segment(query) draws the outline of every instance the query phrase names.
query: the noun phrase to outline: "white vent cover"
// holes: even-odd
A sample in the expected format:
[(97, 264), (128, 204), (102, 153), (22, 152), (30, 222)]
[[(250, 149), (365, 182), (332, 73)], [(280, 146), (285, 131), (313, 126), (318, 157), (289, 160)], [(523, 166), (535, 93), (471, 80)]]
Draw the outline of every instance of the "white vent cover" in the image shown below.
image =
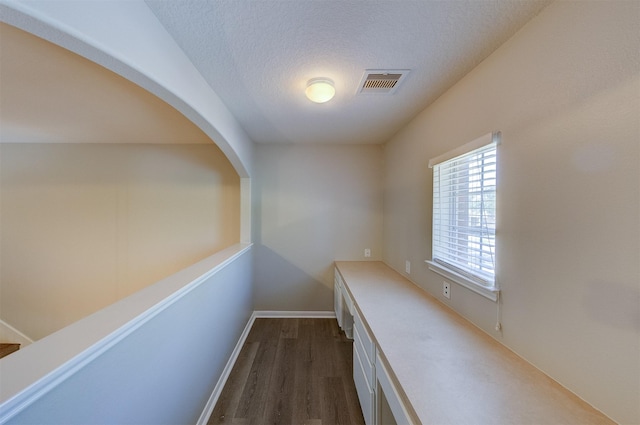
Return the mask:
[(366, 70), (358, 88), (358, 93), (391, 94), (396, 91), (400, 83), (404, 78), (408, 74), (409, 70)]

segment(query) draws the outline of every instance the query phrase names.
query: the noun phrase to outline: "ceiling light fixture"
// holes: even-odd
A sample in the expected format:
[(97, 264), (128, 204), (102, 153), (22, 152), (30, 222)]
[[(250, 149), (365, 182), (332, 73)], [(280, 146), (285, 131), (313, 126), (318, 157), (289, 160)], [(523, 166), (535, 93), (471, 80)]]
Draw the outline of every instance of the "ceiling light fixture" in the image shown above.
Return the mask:
[(330, 100), (334, 97), (335, 93), (334, 83), (330, 79), (324, 78), (316, 78), (309, 80), (305, 93), (308, 99), (316, 103), (324, 103)]

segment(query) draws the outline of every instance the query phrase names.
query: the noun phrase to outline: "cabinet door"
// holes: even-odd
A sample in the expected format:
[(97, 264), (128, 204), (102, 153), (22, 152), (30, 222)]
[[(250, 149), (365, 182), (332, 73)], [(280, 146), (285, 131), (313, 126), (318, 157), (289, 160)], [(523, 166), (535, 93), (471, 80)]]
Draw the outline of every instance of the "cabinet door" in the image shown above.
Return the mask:
[(353, 374), (355, 386), (363, 413), (364, 420), (366, 425), (375, 425), (375, 393), (373, 387), (373, 383), (368, 381), (364, 362), (368, 363), (368, 361), (361, 359), (357, 350), (353, 350)]
[[(378, 413), (382, 407), (388, 408), (394, 419), (397, 424), (413, 425), (415, 423), (412, 419), (400, 398), (399, 394), (395, 386), (391, 380), (388, 372), (379, 355), (376, 355), (376, 376), (377, 382), (376, 403)], [(378, 417), (383, 418), (385, 414), (379, 414)], [(377, 425), (385, 425), (381, 421)]]
[(375, 364), (376, 353), (375, 344), (372, 338), (366, 328), (364, 324), (357, 311), (355, 311), (354, 318), (354, 327), (357, 331), (364, 349), (366, 353), (368, 358), (372, 364)]
[(342, 297), (341, 295), (342, 309), (342, 328), (346, 335), (348, 339), (353, 339), (353, 317), (352, 313), (353, 309), (353, 303), (345, 286), (343, 281), (341, 284), (341, 289)]
[(367, 352), (358, 331), (358, 328), (354, 326), (354, 330), (353, 334), (354, 338), (353, 349), (358, 355), (362, 363), (362, 365), (368, 381), (371, 385), (372, 389), (375, 384), (375, 357), (370, 357)]
[(338, 281), (337, 277), (334, 281), (334, 309), (337, 321), (340, 328), (342, 329), (342, 316), (343, 318), (342, 311), (342, 296), (339, 279)]
[(353, 316), (354, 314), (354, 309), (353, 302), (345, 285), (341, 281), (341, 287), (343, 300), (343, 304), (344, 310), (349, 313), (348, 314)]

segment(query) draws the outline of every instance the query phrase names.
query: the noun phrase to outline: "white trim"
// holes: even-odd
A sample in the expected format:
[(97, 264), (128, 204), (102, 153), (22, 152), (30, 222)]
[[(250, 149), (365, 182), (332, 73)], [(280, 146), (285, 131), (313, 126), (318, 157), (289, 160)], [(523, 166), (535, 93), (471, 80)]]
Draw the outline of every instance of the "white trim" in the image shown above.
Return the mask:
[(256, 318), (336, 318), (335, 313), (330, 311), (253, 311), (221, 375), (196, 424), (197, 425), (206, 425), (212, 413), (224, 387), (244, 345), (251, 329), (254, 323)]
[(482, 286), (466, 277), (435, 262), (427, 260), (428, 268), (434, 272), (458, 284), (495, 302), (497, 302), (499, 297), (499, 288), (490, 288)]
[[(10, 332), (14, 334), (20, 339), (22, 340), (21, 343), (24, 342), (24, 344), (30, 344), (34, 342), (34, 340), (23, 333), (11, 325), (4, 321), (0, 319), (0, 327), (4, 327), (5, 328)], [(8, 342), (18, 342), (16, 341), (5, 341)]]
[[(224, 257), (229, 255), (214, 266), (188, 283), (166, 297), (88, 347), (67, 361), (52, 369), (43, 376), (8, 398), (1, 404), (0, 425), (4, 424), (33, 403), (97, 358), (163, 311), (190, 292), (195, 289), (213, 275), (248, 251), (252, 245), (239, 244), (209, 258), (214, 259), (220, 255)], [(103, 310), (78, 322), (49, 337), (49, 341), (53, 343), (52, 339), (67, 332), (73, 332), (73, 326), (83, 326), (83, 321), (88, 322), (97, 315), (109, 317), (109, 313), (116, 315), (121, 314), (121, 308), (137, 295), (136, 294), (110, 306)], [(201, 263), (206, 264), (210, 259), (206, 259), (187, 269), (196, 268)], [(33, 344), (28, 348), (35, 348), (37, 344)], [(147, 290), (155, 289), (148, 286)], [(182, 272), (178, 272), (175, 276)]]
[(246, 177), (240, 179), (240, 239), (241, 243), (251, 243), (251, 219), (252, 215), (251, 200), (251, 178)]
[(254, 312), (255, 318), (336, 318), (335, 312), (331, 311), (264, 311), (258, 310)]
[(500, 144), (501, 140), (501, 133), (497, 131), (495, 132), (489, 133), (454, 149), (429, 160), (428, 167), (432, 168), (436, 165), (456, 157), (467, 153), (492, 143)]
[(206, 425), (212, 413), (233, 368), (245, 343), (256, 317), (256, 312), (254, 311), (250, 317), (232, 353), (219, 379), (196, 424), (197, 425)]

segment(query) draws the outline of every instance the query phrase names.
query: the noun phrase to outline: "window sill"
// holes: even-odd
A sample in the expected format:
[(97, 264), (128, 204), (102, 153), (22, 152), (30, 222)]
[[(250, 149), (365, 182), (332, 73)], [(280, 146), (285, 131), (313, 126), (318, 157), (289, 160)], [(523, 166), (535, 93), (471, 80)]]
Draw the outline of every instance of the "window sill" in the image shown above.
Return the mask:
[(466, 288), (495, 302), (497, 302), (499, 297), (499, 289), (495, 288), (490, 288), (482, 286), (463, 276), (439, 264), (429, 260), (425, 261), (428, 265), (429, 269), (442, 276)]

